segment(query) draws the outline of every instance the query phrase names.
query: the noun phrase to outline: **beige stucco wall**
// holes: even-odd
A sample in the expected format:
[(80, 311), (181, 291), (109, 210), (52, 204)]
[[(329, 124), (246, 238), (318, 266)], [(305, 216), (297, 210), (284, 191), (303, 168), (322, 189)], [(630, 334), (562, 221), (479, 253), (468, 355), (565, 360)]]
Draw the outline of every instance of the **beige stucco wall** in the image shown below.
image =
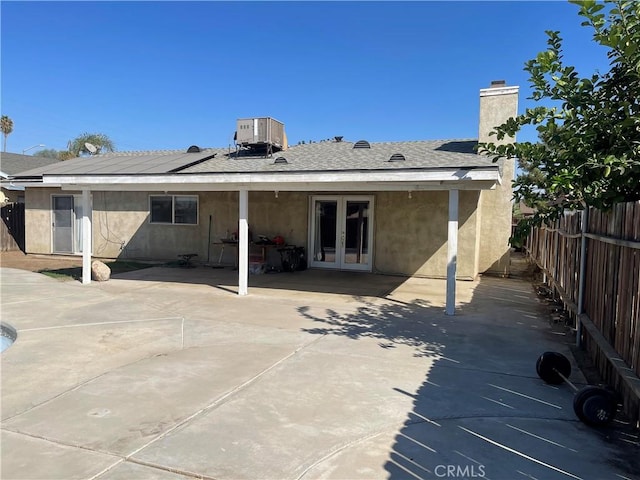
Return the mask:
[[(514, 176), (514, 160), (502, 160), (500, 164), (502, 182), (495, 190), (482, 192), (480, 200), (480, 224), (478, 268), (480, 272), (502, 275), (507, 275), (509, 271), (510, 251), (509, 239), (511, 235), (512, 213), (512, 183)], [(517, 115), (518, 95), (518, 87), (503, 87), (501, 88), (481, 90), (480, 101), (479, 142), (491, 142), (499, 144), (511, 143), (514, 139), (508, 137), (500, 141), (489, 134), (495, 127), (502, 124), (509, 118)], [(490, 94), (494, 92), (499, 94)]]
[[(434, 192), (413, 192), (411, 199), (406, 192), (381, 192), (376, 195), (375, 228), (375, 271), (381, 273), (414, 275), (446, 278), (447, 260), (448, 192), (442, 190)], [(459, 224), (457, 276), (462, 279), (473, 279), (477, 276), (476, 261), (476, 241), (478, 192), (461, 190), (459, 200)]]
[(487, 273), (499, 275), (509, 275), (510, 249), (509, 239), (511, 235), (512, 213), (512, 190), (511, 183), (514, 172), (513, 161), (507, 161), (503, 167), (502, 182), (495, 190), (482, 192), (480, 200), (482, 218), (479, 238), (479, 249), (478, 270), (483, 273)]
[[(238, 229), (238, 192), (199, 192), (199, 225), (155, 225), (149, 223), (149, 192), (94, 192), (92, 194), (93, 212), (93, 255), (104, 258), (131, 258), (161, 260), (175, 260), (179, 253), (198, 253), (198, 260), (206, 261), (207, 257), (209, 218), (211, 214), (211, 239), (213, 243)], [(413, 192), (410, 200), (406, 192), (374, 192), (374, 271), (380, 273), (442, 277), (446, 276), (448, 201), (448, 192)], [(272, 192), (249, 192), (249, 225), (255, 239), (260, 234), (270, 237), (281, 234), (288, 243), (307, 247), (308, 237), (309, 194), (304, 192), (279, 192), (278, 197)], [(27, 192), (26, 227), (26, 253), (51, 254), (51, 195), (80, 193), (52, 189), (30, 188)], [(459, 209), (458, 278), (475, 278), (477, 251), (476, 232), (478, 228), (478, 192), (461, 191)], [(211, 245), (210, 260), (217, 263), (220, 252), (220, 245)], [(235, 249), (226, 248), (223, 261), (230, 264), (234, 261)], [(278, 264), (280, 255), (273, 249), (269, 249), (269, 263)]]
[(27, 188), (25, 191), (25, 249), (26, 253), (48, 254), (52, 252), (51, 247), (51, 195), (54, 193), (62, 193), (60, 189), (40, 188)]
[[(220, 251), (220, 245), (212, 245), (208, 252), (209, 220), (211, 215), (211, 242), (217, 242), (228, 233), (237, 232), (238, 218), (238, 192), (209, 192), (197, 193), (199, 201), (199, 217), (197, 225), (162, 225), (149, 223), (149, 195), (163, 195), (157, 192), (109, 192), (93, 191), (92, 196), (93, 210), (92, 214), (93, 256), (105, 258), (132, 258), (162, 260), (175, 259), (178, 253), (197, 253), (200, 259), (206, 260), (208, 254), (217, 261)], [(282, 235), (291, 244), (306, 245), (307, 217), (307, 194), (281, 192), (276, 199), (273, 192), (249, 192), (249, 224), (253, 234), (263, 234), (269, 236)], [(26, 253), (52, 254), (51, 229), (52, 222), (51, 205), (51, 195), (56, 194), (70, 195), (81, 193), (47, 188), (28, 188), (27, 192), (26, 227)], [(224, 260), (233, 261), (233, 250), (228, 248)], [(170, 192), (176, 196), (182, 192)], [(278, 253), (270, 251), (270, 257)], [(184, 195), (194, 195), (192, 191)]]

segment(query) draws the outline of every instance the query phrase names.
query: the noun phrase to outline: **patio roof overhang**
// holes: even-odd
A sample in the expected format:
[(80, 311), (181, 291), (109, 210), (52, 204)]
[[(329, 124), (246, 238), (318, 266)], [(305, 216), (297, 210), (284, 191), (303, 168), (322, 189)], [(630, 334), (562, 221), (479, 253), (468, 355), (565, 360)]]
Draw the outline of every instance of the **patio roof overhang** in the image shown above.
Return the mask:
[(59, 187), (65, 190), (86, 189), (100, 191), (234, 191), (242, 190), (253, 191), (368, 191), (472, 190), (483, 190), (492, 189), (501, 182), (498, 167), (486, 167), (422, 169), (350, 171), (297, 172), (255, 172), (188, 174), (118, 175), (46, 175), (29, 178), (15, 178), (13, 184), (28, 187)]

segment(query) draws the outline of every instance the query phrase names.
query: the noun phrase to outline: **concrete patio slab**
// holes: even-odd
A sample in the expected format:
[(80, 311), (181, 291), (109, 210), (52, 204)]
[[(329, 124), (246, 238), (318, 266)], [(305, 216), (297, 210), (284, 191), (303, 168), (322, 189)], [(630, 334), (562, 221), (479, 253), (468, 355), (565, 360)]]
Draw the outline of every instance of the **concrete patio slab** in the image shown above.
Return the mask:
[[(49, 327), (45, 330), (19, 330), (20, 349), (10, 349), (2, 354), (2, 418), (7, 419), (50, 400), (67, 391), (99, 377), (118, 367), (135, 363), (152, 355), (162, 354), (181, 347), (181, 319), (173, 319), (124, 324), (91, 325), (69, 328), (65, 326), (53, 330)], [(22, 355), (21, 350), (32, 352), (29, 356)], [(34, 364), (38, 369), (38, 375), (33, 375)]]
[[(260, 471), (260, 478), (297, 478), (307, 466), (342, 444), (383, 429), (401, 424), (411, 406), (412, 399), (394, 390), (394, 386), (399, 385), (406, 388), (420, 383), (429, 364), (422, 358), (409, 358), (404, 361), (383, 361), (362, 351), (362, 346), (355, 346), (351, 355), (328, 355), (305, 348), (224, 404), (134, 456), (142, 461), (174, 468), (181, 465), (190, 471), (200, 472), (211, 478), (252, 478)], [(183, 445), (192, 445), (187, 453)]]
[(115, 466), (100, 476), (100, 480), (132, 480), (136, 479), (155, 480), (191, 480), (198, 477), (195, 475), (182, 475), (134, 463), (129, 462), (123, 462)]
[(71, 447), (41, 439), (31, 437), (10, 432), (3, 429), (1, 433), (2, 457), (0, 476), (4, 479), (28, 479), (70, 480), (91, 478), (95, 472), (105, 468), (117, 461), (117, 457)]
[[(119, 368), (4, 423), (5, 427), (10, 430), (96, 451), (113, 453), (125, 456), (138, 449), (200, 410), (221, 401), (240, 385), (263, 373), (264, 365), (278, 362), (290, 352), (289, 348), (269, 346), (256, 347), (248, 344), (241, 348), (222, 346), (187, 349), (150, 358)], [(121, 388), (127, 386), (126, 392)]]
[[(235, 273), (226, 270), (153, 268), (120, 275), (106, 283), (83, 286), (76, 282), (59, 282), (31, 273), (1, 268), (3, 318), (18, 330), (18, 341), (2, 354), (2, 479), (76, 478), (101, 479), (180, 479), (419, 478), (489, 478), (495, 480), (519, 478), (557, 479), (639, 478), (640, 438), (619, 423), (608, 429), (591, 429), (578, 421), (572, 411), (572, 393), (565, 387), (546, 386), (535, 374), (535, 360), (542, 351), (557, 350), (571, 357), (566, 336), (549, 327), (544, 309), (526, 281), (488, 278), (458, 284), (458, 316), (443, 316), (444, 281), (311, 271), (251, 277), (250, 296), (238, 298)], [(571, 380), (586, 383), (576, 367)], [(40, 308), (22, 308), (31, 301)]]
[(448, 478), (531, 479), (590, 479), (637, 478), (632, 473), (620, 474), (602, 459), (619, 457), (616, 447), (605, 442), (583, 442), (587, 427), (575, 422), (561, 423), (552, 420), (513, 418), (465, 418), (440, 420), (436, 423), (417, 422), (402, 428), (401, 433), (387, 432), (372, 436), (338, 451), (312, 467), (300, 478), (327, 479), (415, 478), (426, 479)]

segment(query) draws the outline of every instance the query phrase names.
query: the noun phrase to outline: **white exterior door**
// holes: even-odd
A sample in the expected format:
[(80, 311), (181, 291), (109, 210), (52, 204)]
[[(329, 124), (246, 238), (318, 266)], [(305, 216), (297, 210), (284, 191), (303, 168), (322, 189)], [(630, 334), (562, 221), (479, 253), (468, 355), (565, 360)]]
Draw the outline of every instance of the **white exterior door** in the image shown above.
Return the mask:
[(311, 200), (310, 250), (311, 254), (310, 263), (311, 267), (347, 270), (372, 271), (373, 213), (373, 196), (314, 196)]
[(81, 196), (75, 195), (52, 195), (52, 253), (82, 253), (82, 207)]
[(74, 199), (72, 195), (54, 195), (52, 198), (52, 249), (53, 253), (74, 253)]

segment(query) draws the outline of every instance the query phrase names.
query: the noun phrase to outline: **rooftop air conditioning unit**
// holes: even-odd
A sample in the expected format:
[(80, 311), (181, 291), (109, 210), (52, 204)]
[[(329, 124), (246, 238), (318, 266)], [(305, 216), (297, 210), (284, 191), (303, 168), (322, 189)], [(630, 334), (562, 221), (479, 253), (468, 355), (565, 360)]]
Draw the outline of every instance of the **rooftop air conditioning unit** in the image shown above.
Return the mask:
[(269, 146), (274, 147), (274, 150), (281, 150), (285, 148), (285, 139), (284, 124), (270, 117), (261, 117), (257, 118), (237, 119), (236, 142), (239, 146), (258, 147), (264, 147)]

